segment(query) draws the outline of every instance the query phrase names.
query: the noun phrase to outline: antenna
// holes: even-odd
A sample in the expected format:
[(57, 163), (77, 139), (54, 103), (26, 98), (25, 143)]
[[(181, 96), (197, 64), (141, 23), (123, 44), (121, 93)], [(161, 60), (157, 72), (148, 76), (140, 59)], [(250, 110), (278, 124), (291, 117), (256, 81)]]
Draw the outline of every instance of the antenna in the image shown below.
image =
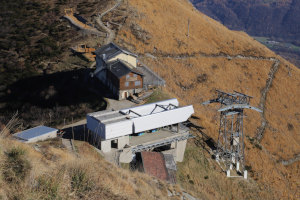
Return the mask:
[[(201, 103), (205, 105), (212, 103), (220, 103), (220, 107), (218, 111), (220, 112), (220, 122), (217, 149), (215, 153), (216, 161), (220, 164), (221, 168), (227, 172), (227, 177), (234, 177), (229, 175), (234, 166), (236, 171), (242, 174), (246, 180), (247, 178), (247, 170), (245, 170), (244, 140), (243, 125), (244, 109), (251, 109), (259, 112), (263, 112), (256, 107), (250, 106), (250, 101), (253, 97), (247, 95), (239, 92), (227, 93), (216, 89), (217, 98)], [(221, 163), (222, 163), (225, 169), (222, 168)]]

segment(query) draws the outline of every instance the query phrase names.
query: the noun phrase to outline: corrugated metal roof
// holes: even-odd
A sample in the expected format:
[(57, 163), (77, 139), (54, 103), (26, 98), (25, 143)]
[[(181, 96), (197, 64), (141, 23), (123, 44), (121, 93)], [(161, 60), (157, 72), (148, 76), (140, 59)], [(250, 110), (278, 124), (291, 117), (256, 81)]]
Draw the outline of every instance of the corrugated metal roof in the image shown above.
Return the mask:
[(168, 181), (168, 173), (166, 168), (163, 154), (159, 152), (148, 152), (144, 151), (146, 152), (141, 152), (142, 161), (144, 172), (148, 174), (156, 177), (162, 180)]
[(24, 131), (14, 134), (15, 137), (22, 139), (27, 141), (33, 138), (46, 134), (56, 131), (58, 131), (58, 129), (48, 127), (44, 126), (40, 126), (36, 127), (33, 128), (29, 129), (28, 129)]
[[(110, 128), (104, 133), (102, 133), (106, 136), (102, 138), (113, 138), (112, 130), (119, 130), (120, 125), (128, 126), (125, 130), (132, 130), (128, 132), (120, 130), (120, 134), (117, 136), (129, 135), (129, 134), (142, 132), (166, 126), (183, 122), (187, 120), (194, 112), (193, 106), (177, 107), (179, 104), (176, 98), (163, 101), (131, 108), (118, 111), (102, 111), (94, 113), (90, 113), (87, 115), (87, 119), (92, 119), (87, 122), (89, 130), (95, 131), (96, 130), (101, 131), (98, 127), (103, 125), (105, 129), (108, 124)], [(174, 106), (169, 107), (170, 104)], [(128, 123), (124, 122), (127, 121)]]
[(120, 112), (125, 114), (129, 114), (130, 117), (137, 117), (137, 115), (133, 113), (130, 113), (130, 110), (135, 112), (142, 116), (151, 114), (158, 113), (166, 110), (162, 108), (157, 106), (158, 105), (162, 105), (160, 106), (166, 107), (170, 105), (171, 104), (177, 106), (179, 106), (179, 103), (177, 99), (175, 98), (172, 99), (170, 99), (157, 102), (153, 103), (146, 104), (139, 106), (129, 108), (120, 110)]

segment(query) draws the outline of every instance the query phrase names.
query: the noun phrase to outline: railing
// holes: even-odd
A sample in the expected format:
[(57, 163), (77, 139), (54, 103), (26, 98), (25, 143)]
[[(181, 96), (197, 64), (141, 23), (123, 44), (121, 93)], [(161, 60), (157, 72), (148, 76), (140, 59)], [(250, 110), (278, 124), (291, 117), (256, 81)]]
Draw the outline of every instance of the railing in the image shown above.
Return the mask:
[(192, 138), (196, 137), (191, 134), (187, 134), (187, 135), (180, 136), (169, 139), (162, 140), (162, 141), (149, 144), (145, 145), (139, 145), (135, 147), (132, 148), (132, 151), (133, 153), (140, 152), (155, 148), (167, 145), (172, 143), (175, 142), (190, 139), (188, 138)]

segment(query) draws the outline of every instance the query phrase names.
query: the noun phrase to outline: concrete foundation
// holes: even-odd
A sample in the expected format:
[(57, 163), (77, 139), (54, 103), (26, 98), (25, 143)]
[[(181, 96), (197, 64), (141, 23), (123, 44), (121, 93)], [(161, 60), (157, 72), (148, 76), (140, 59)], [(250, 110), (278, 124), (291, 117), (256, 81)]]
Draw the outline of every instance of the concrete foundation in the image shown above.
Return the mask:
[(174, 142), (172, 143), (171, 144), (171, 149), (175, 149), (176, 147), (176, 143)]
[(118, 100), (126, 99), (127, 98), (132, 95), (136, 93), (139, 93), (143, 91), (143, 88), (134, 88), (136, 89), (122, 90), (118, 91), (116, 95)]
[(105, 141), (101, 141), (101, 150), (105, 153), (112, 151), (111, 150), (111, 140), (103, 140)]
[(237, 171), (240, 171), (240, 164), (241, 163), (237, 162), (236, 167)]
[(230, 170), (227, 170), (227, 177), (230, 177)]
[(129, 143), (129, 136), (127, 135), (128, 136), (123, 136), (117, 139), (118, 140), (117, 143), (117, 149), (123, 149), (125, 145), (128, 145)]
[(119, 161), (121, 163), (130, 163), (132, 161), (133, 157), (133, 155), (131, 149), (126, 149), (120, 154)]
[(247, 170), (244, 170), (244, 179), (247, 179), (247, 174), (248, 176)]
[(175, 161), (178, 162), (182, 162), (184, 158), (184, 155), (186, 146), (187, 140), (183, 140), (181, 141), (177, 141), (176, 144), (176, 154), (175, 158), (176, 156)]

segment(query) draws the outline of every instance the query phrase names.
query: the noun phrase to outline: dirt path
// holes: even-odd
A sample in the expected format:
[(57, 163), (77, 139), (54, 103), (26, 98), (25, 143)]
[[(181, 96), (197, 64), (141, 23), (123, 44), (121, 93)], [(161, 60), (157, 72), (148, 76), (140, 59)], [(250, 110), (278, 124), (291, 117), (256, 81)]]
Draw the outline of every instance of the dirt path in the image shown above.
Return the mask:
[(108, 44), (114, 40), (115, 36), (115, 32), (111, 29), (104, 25), (103, 20), (102, 22), (102, 17), (106, 15), (108, 13), (112, 11), (118, 7), (122, 2), (122, 0), (115, 0), (117, 1), (115, 5), (102, 13), (103, 14), (98, 14), (98, 17), (96, 17), (96, 22), (101, 28), (105, 30), (107, 34), (107, 38), (106, 39), (105, 44)]
[(145, 53), (152, 56), (153, 56), (153, 58), (157, 57), (158, 58), (171, 58), (178, 59), (195, 58), (199, 57), (210, 58), (225, 58), (229, 60), (235, 59), (254, 60), (270, 61), (274, 63), (273, 64), (269, 71), (265, 86), (261, 93), (261, 97), (260, 99), (259, 106), (262, 111), (261, 116), (262, 117), (261, 124), (256, 135), (256, 138), (259, 143), (262, 140), (264, 136), (265, 130), (268, 124), (268, 122), (265, 117), (265, 107), (267, 96), (272, 84), (274, 78), (277, 71), (278, 71), (280, 64), (280, 60), (276, 58), (272, 57), (264, 57), (246, 56), (238, 54), (239, 55), (230, 55), (222, 53), (218, 54), (208, 54), (201, 52), (194, 52), (196, 53), (188, 54), (169, 54), (163, 53), (155, 55), (151, 55), (150, 53)]
[(288, 160), (282, 160), (280, 161), (283, 165), (288, 166), (286, 165), (290, 165), (298, 161), (300, 161), (300, 153), (295, 156), (295, 157)]
[(65, 15), (64, 17), (69, 20), (71, 24), (72, 24), (76, 27), (80, 29), (86, 31), (84, 32), (92, 34), (102, 37), (106, 36), (104, 35), (106, 34), (102, 32), (97, 30), (96, 28), (92, 27), (81, 22), (74, 17), (74, 15)]
[(68, 139), (62, 138), (62, 144), (66, 147), (69, 152), (75, 154), (77, 157), (77, 153), (75, 148), (74, 143), (72, 139)]

